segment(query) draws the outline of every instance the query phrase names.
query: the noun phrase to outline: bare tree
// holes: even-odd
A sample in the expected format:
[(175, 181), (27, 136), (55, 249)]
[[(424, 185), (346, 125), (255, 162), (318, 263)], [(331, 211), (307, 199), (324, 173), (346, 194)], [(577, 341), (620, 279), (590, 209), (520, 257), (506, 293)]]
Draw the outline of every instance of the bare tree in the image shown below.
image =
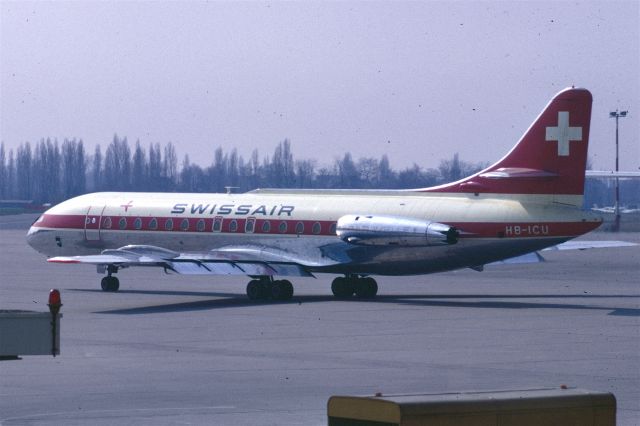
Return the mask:
[(64, 198), (69, 198), (84, 193), (86, 189), (86, 159), (82, 140), (65, 140), (62, 145), (61, 165), (62, 167), (62, 186)]
[(339, 185), (344, 188), (360, 188), (360, 181), (359, 172), (354, 162), (350, 153), (345, 153), (342, 159), (336, 160), (336, 168), (338, 173), (338, 177)]
[(174, 145), (170, 141), (164, 148), (163, 171), (162, 175), (165, 183), (163, 190), (172, 190), (176, 188), (177, 180), (177, 165), (178, 159)]
[(149, 189), (150, 182), (147, 178), (147, 171), (149, 166), (146, 159), (145, 153), (138, 140), (137, 139), (133, 156), (132, 177), (132, 189), (136, 191), (144, 191)]
[(98, 191), (102, 189), (102, 178), (103, 174), (102, 165), (102, 157), (101, 148), (99, 144), (97, 144), (94, 153), (92, 163), (92, 167), (93, 187), (94, 191)]
[(106, 187), (112, 190), (124, 191), (129, 187), (131, 180), (131, 154), (126, 137), (122, 140), (115, 134), (113, 140), (107, 149), (105, 157), (104, 175), (105, 179), (104, 183)]
[(290, 187), (294, 186), (295, 178), (294, 162), (289, 139), (285, 139), (276, 146), (271, 163), (271, 176), (273, 187)]
[(0, 199), (4, 199), (8, 198), (7, 195), (7, 169), (6, 160), (5, 147), (4, 142), (0, 142)]
[(25, 142), (18, 147), (16, 159), (16, 170), (17, 198), (24, 200), (30, 200), (32, 197), (32, 152), (29, 142)]

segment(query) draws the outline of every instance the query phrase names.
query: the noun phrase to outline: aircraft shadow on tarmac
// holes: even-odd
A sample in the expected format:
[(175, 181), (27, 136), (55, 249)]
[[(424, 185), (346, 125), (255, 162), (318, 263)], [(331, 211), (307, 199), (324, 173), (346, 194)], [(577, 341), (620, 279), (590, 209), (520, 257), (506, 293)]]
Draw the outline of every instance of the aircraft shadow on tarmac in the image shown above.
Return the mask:
[[(94, 312), (104, 314), (135, 315), (246, 307), (255, 306), (336, 302), (357, 303), (395, 304), (428, 307), (472, 308), (511, 309), (545, 309), (590, 310), (610, 311), (607, 315), (632, 316), (640, 316), (640, 309), (636, 308), (604, 306), (572, 303), (552, 303), (541, 301), (536, 302), (515, 300), (513, 299), (581, 299), (586, 301), (600, 300), (616, 298), (640, 298), (640, 296), (630, 295), (557, 294), (547, 295), (543, 294), (527, 295), (474, 294), (460, 295), (379, 295), (373, 299), (359, 299), (355, 298), (338, 300), (332, 295), (322, 296), (318, 295), (296, 296), (290, 301), (270, 301), (258, 302), (248, 300), (245, 295), (234, 293), (211, 292), (162, 291), (121, 290), (117, 294), (138, 294), (180, 296), (215, 297), (215, 299), (203, 300), (100, 311)], [(100, 290), (68, 289), (72, 291), (91, 292), (103, 292)]]

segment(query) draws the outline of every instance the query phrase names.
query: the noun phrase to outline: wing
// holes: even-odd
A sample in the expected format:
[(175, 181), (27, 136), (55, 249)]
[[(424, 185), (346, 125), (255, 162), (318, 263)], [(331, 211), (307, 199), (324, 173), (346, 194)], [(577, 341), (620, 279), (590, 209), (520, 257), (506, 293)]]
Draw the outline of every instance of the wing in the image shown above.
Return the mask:
[(309, 270), (313, 264), (286, 254), (264, 248), (242, 247), (229, 247), (202, 253), (180, 253), (155, 246), (141, 245), (131, 245), (116, 249), (104, 250), (101, 254), (95, 255), (71, 256), (62, 256), (49, 258), (47, 262), (58, 263), (70, 263), (91, 264), (101, 266), (111, 265), (121, 268), (136, 266), (156, 266), (180, 274), (206, 275), (293, 276), (313, 276)]
[[(553, 251), (580, 250), (599, 248), (628, 247), (639, 245), (635, 243), (622, 241), (593, 241), (579, 240), (577, 241), (569, 241), (550, 247), (540, 250), (543, 251)], [(490, 263), (486, 266), (506, 264), (521, 264), (545, 262), (544, 257), (538, 252), (531, 252), (523, 255), (510, 258)], [(481, 270), (481, 267), (471, 269)]]

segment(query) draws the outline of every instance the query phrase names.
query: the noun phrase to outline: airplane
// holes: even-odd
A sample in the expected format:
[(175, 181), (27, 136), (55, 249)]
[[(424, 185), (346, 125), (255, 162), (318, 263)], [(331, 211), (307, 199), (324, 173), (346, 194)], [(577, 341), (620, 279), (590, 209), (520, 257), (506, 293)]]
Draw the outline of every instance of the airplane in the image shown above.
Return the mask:
[(446, 185), (408, 190), (304, 190), (258, 189), (243, 194), (102, 192), (78, 196), (50, 208), (34, 222), (27, 235), (28, 243), (52, 263), (97, 265), (98, 273), (106, 274), (101, 281), (102, 290), (110, 292), (119, 291), (119, 279), (113, 275), (122, 269), (135, 266), (154, 266), (178, 274), (244, 275), (250, 277), (245, 291), (250, 300), (289, 300), (293, 295), (293, 284), (283, 277), (303, 277), (321, 273), (338, 274), (330, 286), (336, 298), (373, 298), (379, 287), (372, 275), (391, 276), (418, 275), (465, 268), (481, 270), (483, 266), (558, 245), (595, 229), (603, 222), (594, 212), (581, 210), (583, 198), (592, 101), (592, 94), (586, 89), (570, 87), (555, 95), (512, 149), (499, 161), (474, 175)]

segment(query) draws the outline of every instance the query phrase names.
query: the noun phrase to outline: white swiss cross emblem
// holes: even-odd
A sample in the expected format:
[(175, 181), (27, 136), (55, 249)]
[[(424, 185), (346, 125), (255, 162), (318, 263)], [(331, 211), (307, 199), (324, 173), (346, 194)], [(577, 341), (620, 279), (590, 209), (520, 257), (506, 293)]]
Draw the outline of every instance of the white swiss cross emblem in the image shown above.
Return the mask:
[(546, 127), (546, 141), (558, 141), (558, 156), (569, 156), (570, 151), (569, 146), (569, 141), (582, 141), (582, 127), (569, 127), (569, 111), (558, 111), (558, 127)]

